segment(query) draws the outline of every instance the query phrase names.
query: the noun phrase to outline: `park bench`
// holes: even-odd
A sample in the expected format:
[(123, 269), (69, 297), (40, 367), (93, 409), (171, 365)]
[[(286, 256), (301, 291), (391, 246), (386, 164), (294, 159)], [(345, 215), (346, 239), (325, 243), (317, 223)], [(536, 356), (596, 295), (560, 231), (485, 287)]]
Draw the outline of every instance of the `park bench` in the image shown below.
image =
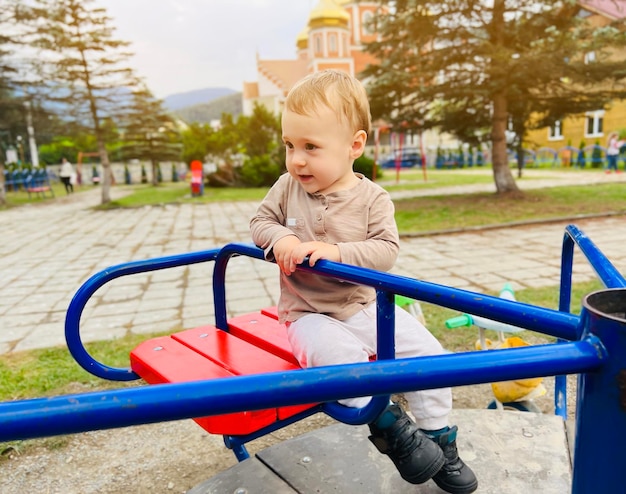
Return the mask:
[(26, 173), (19, 170), (8, 171), (10, 170), (4, 170), (5, 190), (8, 191), (18, 191), (24, 187), (24, 182), (26, 175)]
[(45, 169), (36, 169), (27, 174), (24, 180), (24, 186), (30, 199), (32, 194), (36, 194), (38, 197), (45, 198), (46, 194), (50, 194), (50, 197), (54, 197), (54, 192), (51, 186), (47, 172)]

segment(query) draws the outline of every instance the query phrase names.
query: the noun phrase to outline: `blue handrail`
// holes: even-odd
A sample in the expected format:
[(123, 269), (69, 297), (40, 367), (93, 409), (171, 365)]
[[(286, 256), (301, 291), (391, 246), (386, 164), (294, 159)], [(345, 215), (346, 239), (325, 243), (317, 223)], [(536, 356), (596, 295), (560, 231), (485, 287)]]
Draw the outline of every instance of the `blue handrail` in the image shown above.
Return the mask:
[(345, 398), (396, 393), (414, 390), (466, 385), (491, 382), (495, 376), (503, 380), (568, 373), (587, 372), (598, 368), (606, 358), (606, 352), (598, 339), (591, 336), (585, 340), (557, 345), (542, 345), (488, 352), (475, 352), (313, 368), (287, 372), (225, 378), (176, 384), (166, 384), (4, 403), (0, 404), (0, 441), (40, 437), (203, 416), (316, 402), (327, 402)]
[[(56, 397), (0, 403), (0, 441), (30, 438), (291, 405), (321, 402), (325, 412), (348, 423), (366, 423), (379, 413), (392, 393), (489, 382), (555, 375), (580, 374), (577, 416), (576, 448), (572, 493), (579, 494), (595, 489), (599, 492), (614, 492), (622, 482), (621, 473), (614, 463), (626, 438), (626, 423), (622, 403), (626, 403), (626, 376), (622, 366), (626, 356), (626, 280), (582, 231), (570, 224), (566, 229), (562, 251), (559, 311), (553, 310), (350, 265), (320, 260), (314, 268), (303, 263), (298, 269), (374, 287), (377, 293), (378, 329), (378, 361), (187, 383), (159, 385)], [(474, 352), (395, 360), (394, 355), (394, 294), (473, 314), (557, 337), (560, 343), (507, 349), (496, 352)], [(121, 276), (210, 261), (215, 261), (214, 277), (216, 324), (227, 330), (225, 274), (229, 258), (242, 255), (263, 260), (263, 252), (251, 244), (230, 244), (222, 248), (122, 264), (100, 271), (80, 287), (70, 304), (66, 320), (66, 337), (71, 353), (83, 368), (103, 378), (125, 381), (138, 378), (131, 370), (110, 367), (94, 359), (85, 349), (80, 337), (80, 319), (87, 301), (105, 283)], [(590, 294), (585, 298), (580, 316), (569, 314), (574, 246), (579, 248), (608, 290)], [(360, 396), (375, 396), (369, 405), (361, 409), (350, 409), (335, 403), (340, 399)], [(597, 423), (611, 425), (611, 440), (597, 433)]]

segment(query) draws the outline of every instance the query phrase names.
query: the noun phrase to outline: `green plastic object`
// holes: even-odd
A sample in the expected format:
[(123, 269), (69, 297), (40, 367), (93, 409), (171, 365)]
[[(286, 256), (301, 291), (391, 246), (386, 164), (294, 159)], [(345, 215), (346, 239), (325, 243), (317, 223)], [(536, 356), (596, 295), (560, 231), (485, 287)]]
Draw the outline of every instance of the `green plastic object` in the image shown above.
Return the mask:
[(411, 298), (396, 294), (395, 297), (395, 304), (400, 307), (403, 308), (410, 305), (416, 301), (412, 299)]
[(463, 315), (451, 318), (446, 320), (445, 324), (446, 328), (451, 329), (462, 327), (469, 327), (473, 325), (473, 320), (471, 316), (467, 314), (463, 314)]

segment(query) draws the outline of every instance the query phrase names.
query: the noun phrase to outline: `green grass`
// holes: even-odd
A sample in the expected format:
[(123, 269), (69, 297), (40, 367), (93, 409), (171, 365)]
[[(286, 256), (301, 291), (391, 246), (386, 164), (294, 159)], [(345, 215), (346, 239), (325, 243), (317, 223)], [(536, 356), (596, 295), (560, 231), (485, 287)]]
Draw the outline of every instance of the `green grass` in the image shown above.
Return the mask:
[[(446, 329), (445, 320), (460, 314), (449, 309), (425, 303), (421, 305), (425, 315), (428, 328), (444, 347), (451, 351), (459, 352), (473, 349), (478, 333), (476, 328), (468, 328)], [(517, 300), (535, 306), (558, 310), (559, 287), (543, 287), (541, 288), (529, 288), (517, 290), (515, 294)], [(589, 293), (600, 289), (604, 286), (598, 281), (591, 281), (572, 285), (572, 313), (579, 313), (581, 300)], [(553, 337), (529, 331), (524, 331), (518, 335), (528, 341), (535, 344), (555, 341)], [(495, 338), (495, 332), (487, 331), (487, 337)], [(498, 296), (497, 292), (489, 295)]]
[[(105, 389), (122, 387), (128, 384), (103, 380), (87, 372), (78, 365), (65, 346), (8, 354), (0, 357), (0, 401), (5, 401), (45, 396), (61, 395), (87, 391), (94, 389)], [(91, 343), (85, 345), (89, 353), (97, 360), (113, 367), (129, 367), (129, 351), (139, 343), (148, 338), (144, 335), (133, 335), (124, 338)]]
[(179, 182), (160, 184), (156, 187), (148, 184), (121, 186), (122, 190), (129, 192), (126, 196), (99, 207), (97, 209), (131, 208), (170, 204), (198, 203), (244, 201), (260, 201), (267, 192), (268, 188), (205, 188), (203, 196), (191, 197), (189, 184)]
[(395, 171), (387, 170), (383, 171), (383, 177), (376, 181), (390, 192), (404, 190), (426, 190), (441, 187), (448, 187), (461, 185), (488, 184), (494, 183), (491, 169), (478, 169), (462, 171), (443, 170), (427, 170), (425, 177), (422, 170), (410, 169), (406, 170), (401, 170), (399, 177)]
[[(579, 214), (597, 214), (607, 212), (626, 213), (626, 203), (623, 199), (623, 184), (618, 183), (601, 185), (553, 187), (525, 191), (521, 197), (499, 196), (493, 193), (480, 193), (416, 197), (409, 199), (398, 199), (394, 201), (396, 206), (396, 219), (401, 235), (481, 226), (488, 226), (532, 220), (543, 220), (575, 216)], [(189, 185), (185, 183), (166, 183), (156, 187), (146, 184), (120, 187), (129, 194), (101, 208), (129, 208), (153, 205), (234, 201), (259, 201), (266, 195), (268, 188), (205, 188), (204, 195), (199, 197), (191, 197)], [(493, 184), (493, 178), (489, 169), (467, 170), (428, 170), (426, 182), (421, 170), (403, 170), (397, 183), (395, 173), (388, 170), (378, 182), (389, 191), (423, 191), (439, 187), (449, 187), (474, 184)], [(543, 178), (544, 174), (540, 171), (522, 180), (533, 180)], [(562, 173), (599, 173), (593, 172), (558, 170)], [(552, 172), (547, 169), (545, 177)]]
[(489, 226), (526, 221), (544, 220), (576, 216), (581, 214), (626, 213), (626, 201), (624, 201), (624, 183), (598, 185), (557, 187), (525, 191), (523, 197), (497, 196), (491, 193), (484, 193), (423, 197), (395, 201), (396, 211), (396, 220), (400, 232), (404, 234), (427, 232), (481, 226)]
[(5, 206), (0, 206), (0, 211), (8, 208), (26, 205), (27, 204), (35, 204), (49, 202), (55, 198), (64, 196), (66, 194), (64, 186), (60, 183), (51, 183), (51, 187), (55, 197), (51, 197), (50, 191), (46, 193), (46, 197), (38, 197), (36, 193), (29, 196), (27, 192), (23, 190), (13, 191), (7, 191), (5, 196), (7, 203)]

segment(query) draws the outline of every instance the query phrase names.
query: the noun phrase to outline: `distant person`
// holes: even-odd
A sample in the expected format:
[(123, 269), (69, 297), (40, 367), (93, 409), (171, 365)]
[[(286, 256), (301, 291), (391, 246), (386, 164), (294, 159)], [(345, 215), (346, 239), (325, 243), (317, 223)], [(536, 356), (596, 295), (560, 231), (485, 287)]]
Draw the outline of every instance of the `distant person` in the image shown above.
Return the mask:
[[(286, 150), (287, 173), (281, 176), (266, 195), (251, 221), (251, 232), (254, 243), (264, 249), (266, 259), (275, 261), (279, 265), (281, 291), (278, 309), (280, 322), (287, 325), (288, 338), (295, 356), (303, 367), (310, 367), (365, 362), (376, 352), (376, 293), (373, 288), (297, 270), (296, 266), (307, 258), (311, 266), (321, 259), (389, 271), (398, 256), (399, 242), (393, 204), (387, 192), (361, 174), (353, 172), (353, 161), (363, 154), (371, 124), (370, 108), (365, 90), (359, 81), (342, 72), (329, 70), (310, 75), (295, 85), (286, 97), (282, 119), (282, 137)], [(393, 461), (403, 478), (414, 485), (432, 479), (444, 491), (456, 494), (469, 494), (477, 489), (478, 483), (474, 473), (459, 457), (456, 444), (457, 426), (448, 426), (448, 416), (452, 406), (451, 388), (444, 388), (405, 393), (408, 404), (417, 420), (417, 425), (398, 404), (391, 402), (369, 425), (373, 445)], [(443, 347), (414, 316), (395, 306), (396, 353), (399, 358), (443, 354)], [(362, 407), (370, 401), (369, 397), (340, 400), (341, 404), (351, 407)]]
[(617, 165), (618, 159), (620, 152), (620, 148), (624, 145), (625, 141), (623, 140), (619, 140), (619, 136), (616, 132), (612, 132), (608, 137), (607, 152), (607, 159), (608, 165), (606, 173), (610, 173), (612, 171), (619, 172)]
[(64, 185), (67, 194), (73, 193), (73, 189), (72, 178), (74, 171), (72, 164), (65, 158), (62, 158), (62, 162), (59, 175), (60, 179)]

